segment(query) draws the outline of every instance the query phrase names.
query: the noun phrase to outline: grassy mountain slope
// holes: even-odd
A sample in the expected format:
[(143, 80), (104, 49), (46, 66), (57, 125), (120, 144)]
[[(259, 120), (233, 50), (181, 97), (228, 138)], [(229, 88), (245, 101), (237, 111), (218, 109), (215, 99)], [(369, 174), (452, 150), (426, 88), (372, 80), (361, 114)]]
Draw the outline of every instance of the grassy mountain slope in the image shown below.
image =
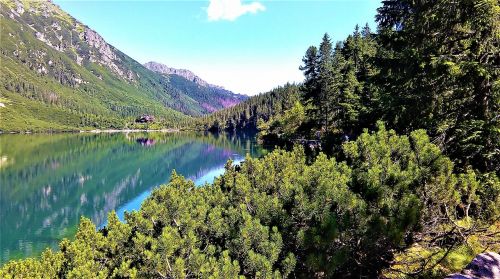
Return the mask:
[(179, 88), (167, 77), (149, 70), (139, 63), (105, 42), (101, 36), (66, 13), (53, 3), (42, 1), (14, 1), (0, 0), (0, 27), (0, 130), (7, 131), (65, 130), (80, 128), (123, 128), (129, 126), (138, 115), (145, 114), (152, 114), (164, 125), (170, 126), (189, 119), (188, 115), (197, 116), (211, 111), (203, 105), (205, 101), (196, 99), (196, 92), (186, 92), (186, 87)]

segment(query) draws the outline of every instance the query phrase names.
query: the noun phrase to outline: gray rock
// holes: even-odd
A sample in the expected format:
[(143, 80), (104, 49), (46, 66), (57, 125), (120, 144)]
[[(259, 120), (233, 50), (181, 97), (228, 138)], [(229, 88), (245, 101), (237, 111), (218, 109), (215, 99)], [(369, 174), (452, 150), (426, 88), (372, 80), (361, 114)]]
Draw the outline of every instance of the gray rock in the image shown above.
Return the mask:
[(143, 65), (144, 66), (150, 70), (161, 74), (168, 75), (172, 75), (172, 74), (180, 76), (197, 84), (204, 87), (210, 87), (221, 88), (222, 90), (222, 87), (215, 85), (210, 84), (189, 70), (183, 69), (178, 69), (169, 67), (163, 64), (151, 61), (152, 62), (148, 62)]
[(496, 253), (492, 252), (487, 252), (478, 255), (471, 261), (461, 273), (452, 274), (445, 278), (449, 279), (500, 279), (500, 255)]

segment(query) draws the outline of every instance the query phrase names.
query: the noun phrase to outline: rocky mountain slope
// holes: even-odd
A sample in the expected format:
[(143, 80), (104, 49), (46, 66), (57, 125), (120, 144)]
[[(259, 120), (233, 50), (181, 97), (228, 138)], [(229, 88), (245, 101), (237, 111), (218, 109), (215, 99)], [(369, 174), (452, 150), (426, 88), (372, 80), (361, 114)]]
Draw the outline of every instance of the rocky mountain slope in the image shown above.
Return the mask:
[(183, 77), (188, 80), (192, 81), (201, 86), (205, 87), (209, 87), (224, 88), (216, 85), (212, 85), (207, 82), (189, 70), (185, 69), (178, 69), (169, 67), (166, 65), (152, 61), (151, 61), (144, 64), (142, 65), (149, 69), (158, 73), (160, 73), (166, 75), (177, 75)]
[(124, 128), (138, 116), (144, 114), (151, 114), (164, 124), (177, 123), (192, 116), (202, 115), (223, 107), (222, 102), (228, 98), (232, 101), (238, 102), (238, 98), (201, 88), (196, 82), (177, 75), (173, 78), (150, 70), (109, 44), (96, 32), (74, 18), (49, 1), (34, 1), (0, 0), (0, 131), (25, 130), (63, 130), (87, 127), (92, 128)]
[(193, 92), (192, 97), (198, 100), (202, 100), (202, 106), (211, 112), (224, 108), (231, 107), (249, 98), (247, 95), (237, 94), (225, 89), (221, 86), (210, 84), (189, 70), (185, 69), (178, 69), (169, 67), (166, 65), (152, 61), (143, 64), (145, 67), (153, 71), (163, 75), (170, 79), (172, 83), (176, 85), (176, 87), (181, 88), (186, 92)]

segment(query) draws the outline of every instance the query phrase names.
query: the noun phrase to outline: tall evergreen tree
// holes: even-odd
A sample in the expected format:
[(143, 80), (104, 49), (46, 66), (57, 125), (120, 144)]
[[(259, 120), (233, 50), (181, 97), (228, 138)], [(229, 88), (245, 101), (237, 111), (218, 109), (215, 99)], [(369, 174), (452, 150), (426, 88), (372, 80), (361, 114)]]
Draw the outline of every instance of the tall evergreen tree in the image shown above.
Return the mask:
[(332, 108), (329, 96), (334, 89), (332, 87), (334, 82), (332, 74), (334, 70), (333, 65), (333, 52), (331, 40), (329, 35), (325, 33), (319, 48), (318, 71), (319, 71), (318, 76), (319, 100), (319, 105), (318, 109), (321, 116), (320, 119), (320, 126), (324, 126), (327, 130), (330, 123), (329, 122), (329, 116), (332, 112), (331, 113)]
[(342, 129), (344, 133), (353, 134), (353, 129), (355, 129), (359, 122), (360, 106), (360, 84), (356, 75), (356, 66), (354, 61), (349, 61), (346, 65), (343, 77), (343, 81), (340, 92), (341, 95), (339, 105), (341, 109), (341, 113), (339, 115), (341, 122), (340, 128)]
[(427, 128), (434, 138), (436, 143), (462, 167), (469, 164), (483, 171), (500, 171), (500, 91), (500, 3), (496, 0), (446, 1), (434, 1), (386, 0), (378, 11), (377, 20), (380, 31), (380, 39), (386, 55), (381, 61), (381, 76), (383, 91), (388, 92), (383, 103), (387, 104), (384, 117), (395, 127), (403, 132), (418, 128)]
[(345, 59), (342, 53), (342, 47), (343, 47), (341, 42), (337, 42), (334, 50), (332, 56), (332, 62), (330, 75), (331, 75), (328, 94), (327, 99), (328, 106), (330, 109), (329, 113), (327, 117), (332, 120), (327, 122), (332, 125), (332, 128), (336, 129), (340, 128), (343, 124), (342, 114), (344, 110), (342, 105), (344, 96), (343, 88), (344, 82), (344, 69), (346, 66), (347, 61)]
[(307, 50), (302, 60), (303, 64), (298, 68), (304, 73), (305, 79), (302, 86), (303, 95), (304, 103), (305, 103), (311, 106), (307, 113), (309, 118), (313, 121), (317, 122), (318, 117), (316, 108), (319, 107), (318, 77), (318, 71), (319, 73), (318, 64), (318, 50), (316, 46), (310, 46)]

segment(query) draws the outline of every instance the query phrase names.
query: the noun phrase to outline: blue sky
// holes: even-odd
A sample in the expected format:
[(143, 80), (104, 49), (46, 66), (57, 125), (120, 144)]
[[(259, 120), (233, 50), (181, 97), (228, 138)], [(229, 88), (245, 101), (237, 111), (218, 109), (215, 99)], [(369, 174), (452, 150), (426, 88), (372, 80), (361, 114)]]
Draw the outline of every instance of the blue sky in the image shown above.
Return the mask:
[(204, 1), (96, 1), (54, 0), (61, 8), (102, 35), (106, 41), (141, 63), (152, 61), (160, 62), (172, 67), (189, 69), (204, 79), (211, 83), (223, 86), (235, 92), (251, 95), (267, 91), (286, 82), (299, 82), (303, 80), (302, 74), (298, 69), (301, 63), (301, 59), (309, 45), (318, 45), (324, 32), (328, 32), (335, 41), (344, 39), (354, 28), (357, 23), (361, 25), (368, 23), (375, 30), (374, 16), (381, 1), (375, 0), (334, 0), (312, 1), (283, 0), (273, 1), (208, 0)]

